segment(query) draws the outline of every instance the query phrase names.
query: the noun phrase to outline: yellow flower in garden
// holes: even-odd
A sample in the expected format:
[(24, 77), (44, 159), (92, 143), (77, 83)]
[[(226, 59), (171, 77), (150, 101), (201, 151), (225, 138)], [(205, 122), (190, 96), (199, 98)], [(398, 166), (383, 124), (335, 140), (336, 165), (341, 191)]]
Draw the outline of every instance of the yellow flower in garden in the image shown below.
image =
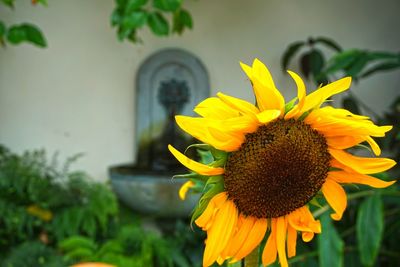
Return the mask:
[[(396, 165), (392, 159), (384, 158), (354, 156), (345, 150), (367, 141), (375, 155), (379, 156), (381, 151), (379, 147), (372, 137), (382, 137), (393, 127), (376, 125), (367, 117), (353, 114), (347, 110), (328, 106), (321, 106), (328, 98), (348, 89), (351, 83), (351, 78), (347, 77), (326, 85), (307, 95), (304, 83), (298, 75), (289, 71), (297, 86), (297, 99), (286, 104), (282, 95), (276, 87), (268, 70), (263, 63), (256, 59), (251, 67), (244, 64), (240, 64), (251, 81), (256, 100), (256, 105), (221, 93), (205, 100), (196, 106), (194, 111), (202, 117), (176, 116), (177, 124), (186, 132), (208, 145), (215, 161), (207, 165), (191, 160), (171, 146), (169, 148), (173, 155), (184, 165), (193, 171), (192, 176), (206, 182), (202, 197), (194, 212), (194, 222), (207, 233), (207, 237), (202, 266), (209, 266), (216, 261), (221, 264), (225, 260), (232, 262), (240, 260), (252, 252), (267, 235), (267, 240), (262, 255), (263, 266), (274, 263), (278, 256), (281, 266), (288, 266), (287, 258), (295, 256), (298, 232), (306, 243), (323, 230), (319, 221), (315, 220), (309, 209), (309, 203), (316, 195), (321, 193), (333, 210), (331, 217), (335, 220), (340, 220), (347, 204), (346, 194), (341, 185), (350, 183), (363, 184), (378, 188), (386, 187), (394, 183), (380, 180), (369, 175), (387, 170)], [(184, 185), (180, 193), (182, 198), (196, 179), (192, 179)]]

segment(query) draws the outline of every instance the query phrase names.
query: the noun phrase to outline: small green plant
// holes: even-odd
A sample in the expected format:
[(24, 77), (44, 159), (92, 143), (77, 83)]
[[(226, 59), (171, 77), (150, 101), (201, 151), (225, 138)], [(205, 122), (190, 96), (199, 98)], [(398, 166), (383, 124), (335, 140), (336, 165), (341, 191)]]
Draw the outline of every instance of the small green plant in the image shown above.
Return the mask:
[[(23, 43), (30, 43), (39, 47), (43, 48), (47, 46), (47, 43), (45, 38), (39, 27), (33, 24), (29, 23), (24, 23), (6, 26), (6, 24), (0, 19), (0, 45), (5, 46), (7, 42), (13, 45), (17, 45)], [(0, 5), (2, 4), (9, 7), (9, 8), (14, 9), (15, 0), (0, 0)], [(47, 5), (47, 0), (32, 0), (32, 5), (41, 4), (45, 6)]]
[[(190, 13), (182, 7), (183, 0), (115, 0), (116, 6), (111, 16), (111, 22), (112, 26), (117, 28), (117, 35), (119, 40), (122, 41), (126, 39), (134, 43), (141, 42), (141, 40), (138, 35), (138, 31), (146, 26), (157, 36), (167, 36), (171, 33), (175, 33), (182, 34), (186, 28), (192, 29), (193, 23)], [(167, 16), (171, 17), (171, 22), (168, 22)]]
[(341, 46), (331, 39), (326, 37), (316, 37), (318, 38), (309, 37), (307, 41), (297, 41), (290, 44), (282, 56), (281, 65), (284, 72), (287, 70), (289, 65), (294, 57), (302, 50), (304, 51), (299, 58), (299, 63), (300, 69), (302, 73), (307, 79), (312, 80), (317, 84), (326, 83), (328, 82), (327, 78), (321, 72), (326, 64), (326, 60), (321, 48), (328, 48), (335, 52), (341, 52), (342, 50)]
[[(194, 242), (194, 247), (190, 240), (193, 240), (192, 233), (186, 229), (182, 229), (184, 223), (178, 223), (176, 227), (173, 235), (162, 236), (151, 231), (144, 231), (139, 224), (130, 224), (122, 226), (120, 230), (114, 238), (108, 239), (101, 243), (97, 243), (91, 238), (80, 236), (73, 236), (66, 239), (59, 243), (59, 248), (64, 254), (64, 260), (72, 262), (91, 262), (91, 261), (108, 263), (118, 266), (143, 267), (141, 266), (173, 267), (183, 267), (198, 266), (201, 259), (198, 251), (200, 251), (198, 240)], [(198, 250), (190, 250), (190, 248)]]
[(115, 194), (105, 184), (93, 182), (83, 172), (68, 172), (69, 166), (77, 157), (69, 158), (62, 168), (58, 167), (56, 157), (49, 162), (44, 151), (25, 152), (22, 156), (14, 154), (4, 147), (0, 145), (0, 259), (5, 258), (12, 248), (26, 241), (40, 240), (43, 244), (53, 246), (60, 240), (72, 235), (82, 235), (99, 238), (104, 237), (108, 235), (118, 210)]

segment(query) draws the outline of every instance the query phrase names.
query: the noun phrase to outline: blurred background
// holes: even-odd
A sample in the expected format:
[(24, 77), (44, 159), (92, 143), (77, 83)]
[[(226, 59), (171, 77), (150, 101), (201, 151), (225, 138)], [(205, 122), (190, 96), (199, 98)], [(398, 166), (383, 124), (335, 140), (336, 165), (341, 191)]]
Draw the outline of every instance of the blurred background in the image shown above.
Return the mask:
[[(102, 261), (122, 266), (200, 266), (203, 236), (192, 232), (186, 219), (196, 199), (186, 206), (177, 203), (178, 182), (172, 185), (126, 185), (140, 163), (151, 172), (137, 173), (143, 181), (157, 175), (171, 177), (168, 163), (154, 164), (154, 158), (142, 156), (157, 152), (157, 138), (168, 135), (169, 119), (179, 107), (188, 115), (195, 102), (221, 91), (227, 94), (253, 101), (250, 84), (239, 65), (239, 61), (249, 64), (257, 57), (268, 66), (278, 87), (288, 101), (296, 96), (296, 87), (284, 70), (289, 68), (307, 78), (308, 93), (327, 81), (349, 75), (354, 78), (350, 92), (334, 99), (335, 104), (369, 116), (376, 122), (395, 125), (395, 130), (380, 143), (385, 149), (384, 154), (398, 158), (400, 150), (398, 124), (400, 111), (399, 0), (318, 1), (314, 0), (293, 1), (263, 0), (242, 1), (236, 0), (203, 1), (187, 0), (118, 0), (114, 1), (96, 0), (0, 0), (0, 7), (0, 184), (0, 266), (63, 266), (82, 261)], [(317, 243), (300, 249), (307, 256), (295, 258), (297, 266), (346, 266), (395, 266), (400, 260), (399, 246), (394, 239), (399, 236), (399, 191), (395, 188), (387, 200), (365, 192), (349, 205), (348, 220), (333, 228), (333, 249), (317, 247)], [(165, 76), (170, 82), (179, 71), (185, 74), (165, 87), (174, 88), (179, 96), (188, 89), (188, 99), (163, 105), (159, 87)], [(371, 232), (372, 240), (365, 241), (355, 233), (363, 227), (360, 220), (377, 222)], [(158, 213), (166, 207), (153, 208), (167, 190), (165, 205), (180, 207), (169, 216)], [(330, 265), (317, 257), (315, 251), (322, 253), (328, 251), (330, 258), (340, 258)], [(148, 126), (152, 129), (150, 145), (144, 145), (140, 135), (146, 135)], [(28, 251), (33, 255), (31, 263), (17, 261)], [(134, 198), (143, 188), (150, 191), (140, 199)], [(381, 174), (385, 179), (395, 179), (394, 174)], [(178, 85), (182, 77), (189, 77), (185, 84)], [(160, 227), (160, 218), (169, 221)], [(143, 236), (142, 227), (151, 229)], [(132, 250), (141, 252), (132, 258)], [(142, 205), (148, 205), (147, 210), (139, 210)], [(376, 212), (369, 214), (364, 213), (375, 208)], [(367, 244), (366, 248), (360, 248), (359, 243)], [(147, 90), (146, 83), (154, 87)]]

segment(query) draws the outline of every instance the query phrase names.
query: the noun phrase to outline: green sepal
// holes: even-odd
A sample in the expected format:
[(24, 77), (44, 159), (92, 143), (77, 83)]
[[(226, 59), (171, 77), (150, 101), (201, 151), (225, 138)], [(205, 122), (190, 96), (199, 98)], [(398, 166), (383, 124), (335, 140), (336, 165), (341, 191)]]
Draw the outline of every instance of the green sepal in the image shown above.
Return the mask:
[(287, 103), (285, 105), (285, 109), (284, 113), (286, 114), (291, 110), (292, 110), (295, 105), (295, 101), (296, 102), (298, 98), (296, 97), (294, 98)]
[(199, 180), (205, 182), (210, 177), (206, 176), (200, 175), (196, 173), (192, 172), (191, 173), (183, 174), (174, 175), (172, 178), (173, 179), (188, 179)]
[(203, 150), (210, 151), (214, 158), (216, 160), (224, 158), (226, 159), (228, 156), (228, 152), (222, 151), (215, 148), (210, 145), (201, 143), (203, 144), (194, 144), (190, 145), (186, 148), (185, 153), (190, 149), (194, 147)]
[(311, 112), (312, 111), (309, 111), (305, 112), (300, 116), (298, 120), (301, 121), (303, 121)]
[(207, 181), (205, 185), (207, 187), (209, 185), (220, 183), (224, 184), (223, 183), (224, 181), (223, 176), (219, 175), (215, 176), (210, 176)]
[(322, 205), (319, 203), (318, 198), (317, 196), (313, 197), (309, 202), (309, 204), (315, 206), (319, 208), (322, 208)]

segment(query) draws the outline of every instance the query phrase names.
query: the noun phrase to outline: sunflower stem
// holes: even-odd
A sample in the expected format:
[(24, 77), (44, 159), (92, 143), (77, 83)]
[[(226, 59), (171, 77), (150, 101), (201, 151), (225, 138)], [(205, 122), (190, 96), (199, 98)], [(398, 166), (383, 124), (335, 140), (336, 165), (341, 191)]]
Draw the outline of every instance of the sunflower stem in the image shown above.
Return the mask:
[(260, 248), (258, 245), (249, 255), (245, 257), (244, 266), (247, 267), (259, 267), (259, 252)]

